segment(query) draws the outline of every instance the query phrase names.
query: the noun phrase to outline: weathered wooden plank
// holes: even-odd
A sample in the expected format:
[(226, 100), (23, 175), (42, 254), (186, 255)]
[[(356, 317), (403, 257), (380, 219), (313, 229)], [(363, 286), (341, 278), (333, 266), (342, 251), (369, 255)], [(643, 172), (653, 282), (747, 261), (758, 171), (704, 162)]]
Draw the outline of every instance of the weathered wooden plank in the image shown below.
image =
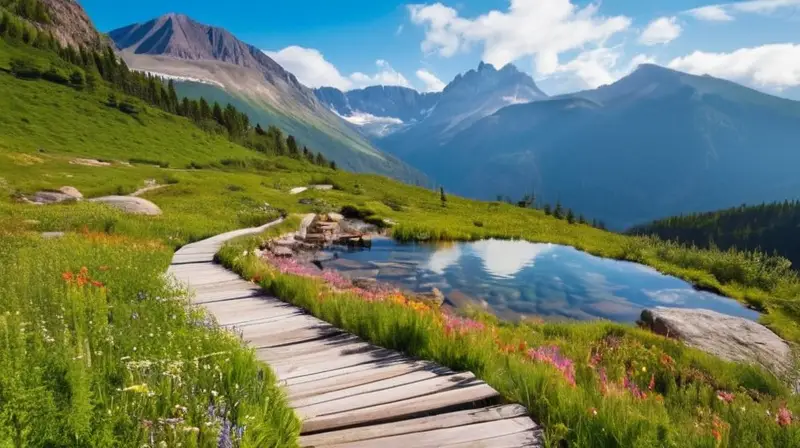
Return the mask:
[(264, 361), (263, 354), (263, 350), (273, 347), (299, 343), (299, 342), (308, 341), (325, 338), (333, 334), (341, 333), (341, 330), (329, 325), (315, 325), (310, 327), (292, 329), (278, 333), (267, 334), (263, 334), (252, 336), (245, 335), (245, 340), (258, 349), (262, 350), (262, 354), (257, 353), (258, 359)]
[(230, 301), (247, 298), (263, 298), (267, 297), (261, 289), (256, 287), (248, 287), (250, 288), (239, 287), (238, 289), (234, 288), (219, 292), (197, 292), (192, 299), (192, 304), (203, 304), (215, 302), (221, 302)]
[(220, 322), (224, 321), (239, 322), (255, 321), (281, 312), (294, 312), (299, 311), (298, 309), (268, 296), (260, 296), (231, 301), (206, 303), (202, 306), (216, 316)]
[(362, 408), (349, 411), (315, 417), (303, 421), (303, 433), (312, 433), (341, 428), (358, 426), (369, 422), (382, 423), (387, 421), (411, 417), (429, 413), (433, 413), (439, 410), (489, 399), (494, 399), (498, 397), (498, 393), (487, 384), (478, 382), (474, 385), (457, 388), (438, 393), (416, 397), (406, 400), (388, 403), (376, 406)]
[(399, 356), (398, 352), (384, 349), (376, 349), (368, 352), (332, 357), (326, 360), (314, 363), (291, 363), (271, 366), (280, 379), (289, 379), (342, 368), (375, 361), (392, 359)]
[(440, 392), (460, 386), (464, 387), (469, 384), (476, 383), (473, 373), (463, 373), (444, 375), (437, 375), (432, 378), (403, 386), (380, 390), (362, 394), (358, 398), (346, 397), (307, 406), (296, 406), (296, 412), (301, 419), (312, 418), (320, 416), (341, 413), (357, 409), (391, 403)]
[(295, 344), (283, 347), (275, 347), (269, 351), (271, 362), (277, 362), (281, 360), (323, 351), (334, 347), (347, 345), (356, 342), (363, 342), (360, 338), (346, 333), (342, 333), (325, 339), (318, 340)]
[(371, 344), (359, 340), (355, 340), (349, 344), (339, 345), (333, 345), (323, 350), (302, 354), (299, 353), (294, 356), (285, 356), (279, 359), (274, 358), (271, 350), (266, 358), (271, 366), (280, 367), (299, 364), (308, 364), (310, 365), (329, 361), (335, 358), (370, 352), (382, 349)]
[(495, 446), (493, 445), (486, 445), (486, 441), (500, 437), (522, 434), (517, 440), (526, 441), (530, 438), (524, 432), (532, 433), (536, 426), (529, 417), (518, 417), (512, 419), (508, 419), (457, 427), (380, 438), (351, 443), (329, 446), (340, 448), (346, 446), (350, 448), (384, 448), (388, 446), (412, 446), (416, 448), (433, 448), (447, 446), (469, 444), (465, 446)]
[(283, 333), (304, 328), (311, 328), (330, 325), (307, 314), (302, 314), (290, 317), (280, 322), (267, 322), (257, 323), (243, 327), (246, 339), (256, 341), (259, 337), (275, 334)]
[(424, 363), (404, 360), (390, 365), (378, 364), (373, 368), (356, 370), (328, 377), (313, 381), (290, 385), (286, 385), (286, 394), (291, 402), (308, 397), (360, 386), (366, 384), (400, 376), (423, 368)]
[(342, 399), (347, 398), (360, 402), (362, 395), (379, 392), (384, 392), (389, 389), (405, 386), (410, 386), (424, 381), (443, 377), (443, 373), (428, 369), (421, 369), (406, 374), (340, 390), (319, 394), (300, 399), (296, 399), (292, 401), (292, 406), (296, 408), (306, 407)]
[(376, 371), (380, 369), (390, 368), (399, 365), (405, 365), (413, 362), (398, 354), (394, 359), (385, 360), (378, 360), (371, 362), (343, 368), (329, 370), (315, 374), (292, 378), (282, 379), (281, 384), (287, 387), (296, 386), (317, 381), (328, 380), (334, 381), (341, 380), (345, 377), (349, 377), (369, 371)]
[(444, 445), (449, 448), (540, 448), (544, 447), (544, 439), (539, 430), (532, 430), (483, 440)]
[(525, 416), (528, 412), (522, 405), (511, 404), (447, 413), (438, 415), (402, 421), (321, 433), (301, 437), (300, 442), (301, 446), (321, 446), (341, 444), (405, 434), (417, 433), (447, 428), (460, 427), (499, 420)]

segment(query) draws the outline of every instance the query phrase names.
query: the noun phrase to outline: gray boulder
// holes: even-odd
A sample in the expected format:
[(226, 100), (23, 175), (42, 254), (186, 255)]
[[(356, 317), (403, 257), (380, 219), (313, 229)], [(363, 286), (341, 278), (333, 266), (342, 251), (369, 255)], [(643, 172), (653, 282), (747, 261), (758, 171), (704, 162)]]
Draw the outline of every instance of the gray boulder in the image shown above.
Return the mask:
[(76, 197), (60, 192), (43, 191), (39, 191), (34, 195), (33, 202), (44, 204), (52, 204), (72, 201), (76, 201), (78, 199)]
[(96, 202), (103, 203), (129, 214), (154, 215), (158, 215), (162, 214), (161, 209), (155, 204), (145, 199), (137, 197), (121, 196), (107, 196), (91, 199), (89, 200), (92, 202)]
[(727, 360), (761, 365), (778, 376), (783, 376), (791, 373), (793, 358), (790, 346), (782, 339), (763, 325), (740, 317), (735, 317), (704, 309), (685, 309), (658, 307), (645, 310), (641, 313), (641, 322), (656, 333), (681, 340), (688, 345)]

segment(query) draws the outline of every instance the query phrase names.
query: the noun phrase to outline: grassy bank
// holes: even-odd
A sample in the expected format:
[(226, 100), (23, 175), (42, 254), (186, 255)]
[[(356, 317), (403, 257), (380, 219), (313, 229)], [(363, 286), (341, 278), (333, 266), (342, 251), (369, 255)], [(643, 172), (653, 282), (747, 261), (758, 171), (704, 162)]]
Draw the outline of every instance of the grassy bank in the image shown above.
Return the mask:
[(0, 230), (0, 262), (5, 268), (0, 283), (0, 446), (165, 446), (212, 447), (227, 440), (240, 446), (293, 446), (300, 426), (275, 383), (275, 377), (236, 337), (218, 327), (198, 309), (189, 308), (185, 293), (169, 285), (162, 275), (171, 258), (171, 249), (160, 241), (92, 232), (74, 233), (58, 239), (44, 239), (32, 233)]
[(779, 380), (757, 368), (728, 363), (633, 327), (604, 322), (586, 323), (547, 323), (512, 325), (496, 321), (488, 316), (477, 315), (460, 319), (411, 301), (394, 291), (378, 298), (336, 280), (337, 289), (312, 274), (292, 273), (257, 259), (251, 251), (269, 238), (297, 227), (298, 219), (291, 219), (259, 236), (242, 238), (227, 244), (218, 255), (222, 262), (245, 277), (258, 280), (265, 289), (327, 321), (382, 346), (392, 348), (457, 369), (471, 370), (510, 400), (524, 404), (546, 430), (549, 447), (568, 441), (569, 446), (631, 446), (784, 447), (800, 445), (800, 426), (788, 423), (788, 414), (800, 412), (800, 400), (791, 395)]

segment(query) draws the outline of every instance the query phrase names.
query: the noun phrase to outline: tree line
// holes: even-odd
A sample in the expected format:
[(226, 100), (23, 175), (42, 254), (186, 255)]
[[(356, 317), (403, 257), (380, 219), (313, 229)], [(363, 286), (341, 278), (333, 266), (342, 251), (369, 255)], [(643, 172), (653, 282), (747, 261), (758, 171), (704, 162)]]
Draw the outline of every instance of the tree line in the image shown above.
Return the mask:
[(571, 208), (563, 206), (559, 200), (553, 205), (546, 203), (539, 204), (538, 199), (534, 193), (524, 195), (521, 199), (515, 202), (509, 196), (497, 195), (497, 201), (515, 205), (521, 208), (529, 208), (543, 211), (546, 215), (556, 217), (554, 218), (565, 220), (571, 224), (579, 224), (588, 225), (602, 230), (606, 230), (606, 225), (604, 221), (595, 219), (588, 220), (583, 214), (576, 214)]
[(732, 248), (751, 251), (755, 250), (780, 255), (790, 260), (796, 268), (800, 265), (800, 201), (794, 200), (749, 206), (744, 204), (740, 206), (718, 211), (675, 216), (632, 228), (627, 233), (642, 235), (655, 235), (661, 238), (693, 244), (704, 248), (715, 247), (725, 250)]
[[(11, 62), (11, 72), (22, 78), (42, 78), (53, 82), (96, 91), (101, 79), (113, 89), (105, 103), (131, 115), (139, 112), (130, 100), (117, 98), (117, 94), (129, 95), (166, 112), (186, 117), (205, 131), (226, 135), (232, 141), (265, 154), (291, 157), (321, 166), (337, 169), (336, 162), (328, 160), (322, 153), (313, 151), (305, 146), (301, 147), (293, 135), (284, 136), (280, 128), (270, 125), (265, 131), (258, 122), (254, 127), (246, 114), (230, 104), (209, 103), (205, 98), (191, 99), (187, 97), (179, 98), (173, 80), (166, 81), (160, 77), (130, 69), (122, 58), (118, 58), (110, 45), (99, 51), (85, 47), (61, 46), (51, 33), (40, 31), (35, 27), (8, 11), (0, 10), (0, 37), (15, 42), (19, 42), (56, 53), (61, 60), (79, 69), (66, 70), (63, 66), (52, 65), (45, 69), (32, 59), (16, 59)], [(19, 2), (37, 4), (38, 0), (31, 1)]]

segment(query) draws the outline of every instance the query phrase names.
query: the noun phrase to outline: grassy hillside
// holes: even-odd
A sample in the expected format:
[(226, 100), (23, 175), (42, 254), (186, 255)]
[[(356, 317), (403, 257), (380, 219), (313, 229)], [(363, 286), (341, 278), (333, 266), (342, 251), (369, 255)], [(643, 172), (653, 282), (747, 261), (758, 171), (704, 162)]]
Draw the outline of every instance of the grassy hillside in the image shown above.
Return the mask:
[[(618, 235), (551, 217), (540, 211), (449, 196), (443, 203), (439, 193), (375, 176), (336, 171), (287, 157), (268, 157), (201, 130), (190, 121), (137, 102), (135, 118), (105, 104), (108, 86), (91, 92), (38, 80), (22, 80), (2, 71), (0, 83), (0, 260), (7, 268), (0, 277), (0, 329), (7, 337), (0, 347), (0, 446), (140, 446), (154, 440), (172, 446), (215, 446), (225, 425), (246, 426), (240, 446), (292, 446), (299, 426), (272, 382), (272, 374), (230, 336), (185, 306), (185, 298), (161, 279), (172, 248), (224, 231), (268, 222), (280, 213), (332, 211), (351, 204), (377, 222), (386, 217), (398, 222), (393, 235), (406, 239), (475, 239), (490, 236), (569, 244), (599, 255), (642, 262), (769, 310), (765, 321), (792, 341), (800, 341), (797, 322), (800, 285), (795, 274), (755, 254), (698, 250), (650, 239)], [(775, 413), (800, 412), (800, 403), (780, 380), (756, 368), (727, 363), (632, 327), (605, 323), (571, 323), (510, 326), (479, 317), (498, 332), (451, 337), (432, 315), (405, 307), (335, 296), (320, 302), (310, 300), (330, 293), (316, 281), (278, 273), (263, 286), (370, 340), (476, 372), (512, 400), (523, 402), (545, 426), (552, 447), (563, 441), (571, 446), (792, 446), (800, 442), (800, 426), (776, 422)], [(164, 211), (162, 216), (130, 216), (92, 202), (37, 207), (17, 202), (18, 197), (70, 184), (89, 197), (133, 191), (151, 178), (166, 187), (144, 194)], [(518, 357), (525, 349), (557, 346), (574, 365), (574, 386), (549, 351), (537, 363)], [(226, 262), (248, 276), (265, 267), (237, 257), (255, 241), (249, 240), (227, 248)], [(313, 183), (332, 183), (336, 189), (288, 195), (288, 189)], [(17, 46), (0, 44), (0, 68), (7, 68)], [(610, 377), (606, 390), (592, 361), (598, 352)], [(71, 164), (77, 157), (106, 160), (109, 166)], [(41, 231), (67, 231), (63, 239), (43, 239)], [(644, 397), (622, 381), (629, 377), (647, 391)], [(48, 53), (26, 52), (51, 64)], [(240, 407), (223, 406), (239, 400)]]
[(800, 264), (800, 236), (798, 232), (800, 225), (800, 201), (786, 201), (752, 206), (745, 205), (724, 210), (667, 218), (632, 228), (628, 233), (640, 235), (656, 235), (661, 238), (679, 241), (703, 247), (715, 246), (722, 249), (735, 248), (749, 250), (759, 250), (769, 253), (775, 253), (788, 259), (796, 270)]
[(365, 140), (358, 140), (344, 134), (333, 136), (309, 123), (302, 122), (286, 116), (274, 110), (267, 104), (233, 95), (222, 89), (212, 85), (189, 82), (176, 82), (176, 89), (180, 95), (195, 98), (203, 97), (211, 102), (216, 101), (222, 104), (231, 104), (248, 115), (253, 123), (260, 123), (264, 128), (268, 125), (275, 125), (292, 135), (296, 136), (299, 142), (315, 150), (322, 151), (329, 159), (337, 161), (342, 168), (357, 172), (374, 172), (410, 183), (425, 185), (428, 181), (423, 174), (390, 155), (376, 152), (373, 148), (365, 146)]

